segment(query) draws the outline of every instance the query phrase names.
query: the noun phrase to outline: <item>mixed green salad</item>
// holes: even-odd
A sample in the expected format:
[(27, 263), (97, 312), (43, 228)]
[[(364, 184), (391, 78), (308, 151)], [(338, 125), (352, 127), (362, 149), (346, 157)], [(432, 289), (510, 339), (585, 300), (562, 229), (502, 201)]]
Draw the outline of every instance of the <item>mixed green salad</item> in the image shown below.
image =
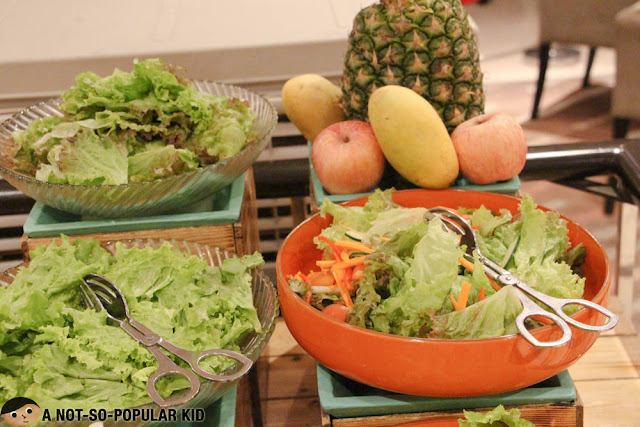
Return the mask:
[[(313, 241), (323, 252), (323, 259), (316, 262), (317, 271), (301, 272), (289, 278), (290, 287), (310, 304), (330, 315), (361, 327), (401, 336), (455, 339), (493, 337), (517, 333), (516, 318), (523, 308), (513, 287), (501, 287), (486, 276), (476, 251), (475, 263), (465, 262), (459, 235), (447, 229), (438, 215), (429, 221), (425, 220), (426, 208), (403, 208), (392, 201), (393, 190), (378, 191), (361, 207), (344, 207), (325, 200), (321, 207), (321, 215), (331, 214), (333, 221)], [(480, 251), (537, 290), (557, 298), (579, 298), (583, 296), (585, 279), (581, 277), (579, 266), (584, 261), (585, 249), (581, 244), (571, 247), (566, 222), (557, 213), (540, 210), (529, 196), (524, 196), (519, 206), (519, 213), (513, 215), (507, 210), (493, 212), (483, 207), (473, 210), (458, 208), (468, 217), (478, 236)], [(538, 322), (529, 318), (527, 327), (538, 327)]]
[[(196, 256), (187, 256), (166, 243), (158, 248), (127, 248), (118, 243), (113, 254), (102, 248), (97, 240), (75, 240), (72, 245), (66, 238), (59, 245), (54, 243), (33, 250), (30, 265), (20, 268), (11, 286), (0, 288), (0, 401), (5, 402), (17, 396), (32, 398), (44, 409), (103, 409), (128, 408), (152, 402), (146, 390), (147, 378), (157, 370), (157, 361), (149, 351), (120, 327), (108, 325), (106, 313), (85, 308), (79, 287), (85, 274), (94, 273), (105, 276), (119, 287), (126, 298), (132, 317), (177, 346), (193, 351), (222, 348), (239, 351), (239, 343), (246, 334), (262, 331), (252, 297), (250, 269), (264, 263), (260, 254), (226, 259), (220, 267), (212, 267)], [(162, 377), (157, 384), (158, 391), (165, 397), (190, 386), (185, 376)], [(223, 356), (212, 356), (202, 360), (200, 366), (207, 371), (219, 373), (233, 365), (234, 361)], [(174, 357), (175, 362), (187, 368), (183, 361)]]
[(254, 117), (247, 104), (239, 99), (215, 96), (195, 90), (189, 81), (177, 75), (174, 68), (164, 64), (160, 59), (134, 60), (133, 72), (124, 72), (116, 69), (111, 76), (101, 77), (91, 72), (80, 73), (76, 78), (77, 85), (63, 94), (60, 109), (65, 115), (42, 118), (31, 122), (25, 130), (14, 132), (14, 167), (18, 171), (50, 183), (82, 185), (114, 185), (158, 179), (186, 172), (234, 156), (256, 138), (252, 129)]

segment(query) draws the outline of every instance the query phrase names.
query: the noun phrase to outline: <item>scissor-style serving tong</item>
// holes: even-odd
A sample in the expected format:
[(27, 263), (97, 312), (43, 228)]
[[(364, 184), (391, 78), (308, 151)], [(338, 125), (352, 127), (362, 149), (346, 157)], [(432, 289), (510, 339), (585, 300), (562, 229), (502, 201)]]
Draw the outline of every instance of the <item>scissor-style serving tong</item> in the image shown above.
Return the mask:
[[(431, 219), (435, 215), (441, 215), (445, 227), (461, 235), (461, 245), (466, 245), (465, 259), (474, 262), (473, 254), (474, 250), (484, 266), (485, 273), (502, 286), (513, 286), (523, 306), (523, 310), (516, 319), (517, 328), (527, 340), (536, 347), (552, 347), (564, 345), (571, 339), (572, 333), (569, 324), (577, 328), (589, 331), (600, 332), (610, 330), (617, 324), (619, 316), (602, 306), (588, 300), (575, 298), (569, 299), (556, 298), (539, 292), (520, 280), (510, 272), (481, 254), (473, 228), (467, 220), (452, 210), (440, 207), (428, 209), (427, 219)], [(540, 316), (550, 320), (561, 328), (562, 336), (554, 341), (538, 341), (525, 326), (525, 320), (533, 316)], [(599, 326), (582, 323), (569, 316), (563, 311), (564, 307), (571, 304), (577, 304), (597, 311), (609, 318), (605, 324)], [(534, 302), (532, 298), (547, 306), (551, 311), (546, 310)]]
[[(107, 279), (101, 276), (93, 274), (87, 274), (83, 279), (83, 283), (80, 288), (87, 306), (98, 311), (105, 310), (110, 322), (121, 327), (131, 336), (145, 346), (154, 355), (158, 362), (158, 368), (149, 378), (147, 384), (147, 390), (153, 401), (162, 407), (184, 404), (196, 396), (200, 388), (200, 382), (196, 374), (213, 381), (233, 381), (244, 375), (252, 366), (252, 360), (237, 352), (223, 349), (212, 349), (199, 352), (189, 351), (178, 347), (164, 339), (142, 324), (131, 317), (126, 301), (119, 288)], [(172, 398), (165, 399), (160, 396), (156, 388), (156, 381), (160, 378), (172, 374), (182, 375), (189, 380), (191, 387), (187, 392)], [(215, 375), (200, 368), (199, 364), (202, 359), (215, 355), (221, 355), (229, 357), (238, 362), (240, 366), (238, 370), (230, 374)], [(185, 369), (177, 365), (159, 348), (161, 347), (188, 363), (192, 370)]]

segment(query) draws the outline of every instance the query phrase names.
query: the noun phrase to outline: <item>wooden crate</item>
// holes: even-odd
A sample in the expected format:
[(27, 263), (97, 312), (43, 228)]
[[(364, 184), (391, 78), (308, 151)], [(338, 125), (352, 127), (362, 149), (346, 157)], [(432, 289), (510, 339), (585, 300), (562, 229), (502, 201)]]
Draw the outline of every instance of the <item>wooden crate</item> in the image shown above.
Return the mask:
[[(321, 427), (377, 427), (390, 426), (423, 427), (436, 426), (441, 427), (458, 425), (457, 420), (463, 417), (463, 411), (443, 412), (430, 412), (347, 418), (335, 418), (321, 410)], [(556, 404), (528, 405), (518, 406), (522, 417), (532, 422), (538, 427), (582, 427), (584, 418), (584, 407), (579, 394), (575, 402), (560, 402)], [(480, 411), (487, 411), (493, 408), (474, 409)], [(505, 408), (509, 410), (510, 406)]]
[[(245, 181), (245, 187), (239, 221), (228, 224), (194, 226), (188, 227), (166, 228), (120, 232), (71, 235), (69, 239), (93, 238), (102, 241), (109, 241), (125, 239), (138, 239), (155, 238), (185, 240), (219, 247), (241, 255), (251, 253), (259, 250), (259, 235), (257, 223), (256, 195), (252, 169), (247, 170)], [(25, 234), (22, 238), (22, 251), (26, 260), (30, 259), (28, 253), (37, 246), (49, 244), (53, 240), (60, 239), (55, 237), (46, 237), (32, 238)]]

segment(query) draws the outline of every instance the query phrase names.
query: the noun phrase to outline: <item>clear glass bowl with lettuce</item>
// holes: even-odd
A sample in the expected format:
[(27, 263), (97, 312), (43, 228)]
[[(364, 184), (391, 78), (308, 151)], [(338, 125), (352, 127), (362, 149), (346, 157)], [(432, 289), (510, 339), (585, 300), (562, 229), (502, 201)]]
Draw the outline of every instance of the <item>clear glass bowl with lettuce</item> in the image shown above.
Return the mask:
[[(85, 308), (79, 288), (83, 275), (90, 273), (101, 274), (117, 284), (127, 300), (132, 316), (178, 346), (194, 351), (210, 348), (223, 348), (241, 352), (256, 361), (273, 331), (278, 313), (278, 303), (273, 285), (257, 267), (264, 262), (259, 253), (238, 258), (221, 249), (184, 241), (128, 240), (103, 244), (91, 239), (70, 241), (64, 237), (61, 242), (39, 247), (32, 251), (30, 264), (0, 274), (0, 402), (18, 396), (29, 397), (55, 415), (55, 408), (108, 410), (136, 407), (158, 409), (147, 394), (146, 380), (157, 368), (157, 361), (148, 351), (119, 327), (108, 324), (106, 314)], [(217, 382), (201, 379), (200, 393), (184, 407), (206, 407), (234, 386), (234, 382)], [(190, 386), (186, 378), (170, 376), (160, 379), (157, 390), (166, 397)], [(201, 361), (207, 371), (218, 373), (235, 368), (229, 358), (214, 356)]]
[[(392, 201), (393, 190), (378, 191), (361, 207), (345, 207), (325, 200), (320, 208), (321, 215), (331, 214), (333, 221), (313, 240), (323, 252), (323, 259), (316, 262), (315, 271), (297, 273), (288, 279), (291, 288), (314, 307), (351, 324), (380, 332), (410, 337), (449, 339), (471, 339), (503, 336), (518, 333), (515, 320), (523, 307), (512, 287), (502, 287), (489, 281), (477, 256), (474, 267), (465, 263), (459, 235), (445, 228), (440, 217), (425, 221), (426, 207), (401, 207)], [(580, 244), (573, 246), (569, 239), (566, 221), (557, 213), (540, 210), (529, 196), (524, 196), (515, 215), (505, 209), (495, 213), (484, 207), (473, 209), (458, 208), (470, 221), (477, 233), (480, 249), (484, 255), (496, 262), (539, 291), (558, 298), (583, 298), (585, 281), (580, 272), (580, 265), (585, 259), (585, 247)], [(528, 318), (528, 327), (533, 328), (543, 324)]]
[(114, 217), (147, 215), (163, 212), (201, 200), (228, 185), (252, 164), (269, 142), (277, 120), (275, 108), (263, 97), (246, 89), (212, 82), (187, 80), (159, 59), (135, 60), (132, 72), (115, 70), (111, 76), (101, 77), (91, 72), (80, 73), (76, 78), (76, 85), (56, 99), (36, 105), (15, 115), (0, 125), (0, 172), (12, 185), (37, 200), (64, 211), (95, 217)]

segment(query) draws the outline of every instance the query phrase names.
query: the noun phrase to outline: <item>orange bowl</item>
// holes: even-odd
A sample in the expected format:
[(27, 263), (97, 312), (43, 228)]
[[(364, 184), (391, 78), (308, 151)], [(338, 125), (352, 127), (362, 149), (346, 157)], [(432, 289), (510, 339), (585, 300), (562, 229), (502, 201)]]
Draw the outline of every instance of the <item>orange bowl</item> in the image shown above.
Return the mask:
[[(276, 263), (279, 298), (283, 317), (292, 335), (309, 354), (322, 364), (344, 376), (367, 385), (400, 393), (438, 397), (458, 397), (484, 395), (506, 392), (532, 385), (563, 371), (585, 353), (595, 341), (599, 334), (572, 328), (573, 339), (562, 347), (535, 348), (519, 334), (483, 339), (453, 340), (403, 337), (369, 330), (335, 320), (310, 306), (291, 290), (285, 278), (300, 271), (305, 272), (315, 268), (315, 263), (321, 256), (312, 239), (330, 224), (332, 219), (314, 215), (294, 229), (283, 243), (278, 253)], [(516, 214), (520, 199), (499, 194), (460, 190), (431, 191), (418, 189), (394, 192), (393, 201), (405, 207), (432, 207), (436, 206), (477, 208), (483, 205), (493, 211), (507, 209)], [(573, 245), (581, 243), (586, 247), (587, 255), (583, 268), (586, 281), (584, 298), (606, 306), (611, 280), (610, 262), (605, 251), (592, 235), (580, 226), (565, 218), (569, 229), (569, 237)], [(604, 323), (604, 315), (583, 309), (573, 315), (579, 321), (592, 324)], [(559, 327), (551, 325), (535, 329), (533, 335), (540, 340), (549, 341), (559, 336)], [(368, 199), (364, 197), (343, 204), (347, 206), (362, 206)]]

